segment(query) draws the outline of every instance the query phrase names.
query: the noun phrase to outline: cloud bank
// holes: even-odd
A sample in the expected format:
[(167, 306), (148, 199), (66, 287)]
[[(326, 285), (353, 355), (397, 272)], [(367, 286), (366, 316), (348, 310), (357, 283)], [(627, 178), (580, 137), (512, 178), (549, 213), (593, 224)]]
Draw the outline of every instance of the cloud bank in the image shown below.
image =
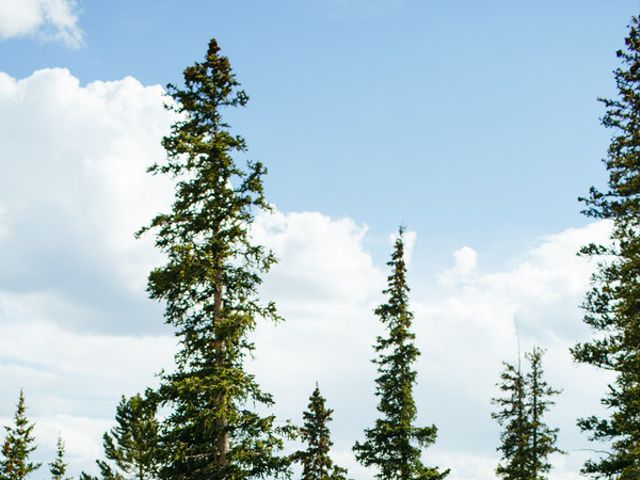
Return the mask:
[(60, 41), (70, 47), (78, 47), (82, 45), (83, 39), (83, 31), (78, 27), (77, 6), (75, 0), (0, 0), (0, 39), (32, 36), (48, 41)]

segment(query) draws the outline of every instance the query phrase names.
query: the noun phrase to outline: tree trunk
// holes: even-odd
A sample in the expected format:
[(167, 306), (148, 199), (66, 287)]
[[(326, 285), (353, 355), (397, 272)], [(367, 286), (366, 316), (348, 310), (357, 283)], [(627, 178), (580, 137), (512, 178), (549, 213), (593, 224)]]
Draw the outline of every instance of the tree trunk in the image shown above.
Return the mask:
[[(217, 434), (216, 443), (218, 455), (218, 465), (223, 466), (227, 464), (228, 443), (227, 420), (226, 415), (222, 415), (216, 420)], [(221, 267), (218, 267), (216, 271), (216, 284), (214, 296), (214, 322), (221, 318), (223, 305), (222, 296), (222, 292), (223, 284)], [(224, 340), (216, 336), (215, 340), (216, 354), (216, 366), (222, 367), (224, 360), (224, 351), (225, 347)], [(222, 392), (217, 399), (218, 405), (223, 408), (227, 400), (225, 392)]]

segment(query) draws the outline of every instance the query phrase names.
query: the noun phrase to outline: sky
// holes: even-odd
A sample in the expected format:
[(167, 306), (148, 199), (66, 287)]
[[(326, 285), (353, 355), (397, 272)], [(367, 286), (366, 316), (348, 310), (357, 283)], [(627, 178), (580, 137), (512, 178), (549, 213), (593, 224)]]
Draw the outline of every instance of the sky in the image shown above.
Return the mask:
[[(494, 479), (499, 429), (490, 418), (501, 362), (517, 360), (516, 324), (523, 351), (537, 345), (546, 348), (545, 365), (549, 383), (563, 390), (548, 420), (560, 429), (559, 445), (568, 455), (554, 457), (552, 480), (574, 480), (593, 445), (575, 427), (575, 418), (599, 411), (608, 376), (572, 361), (568, 347), (590, 337), (578, 310), (594, 265), (574, 254), (583, 243), (606, 240), (610, 225), (581, 216), (578, 197), (607, 182), (602, 160), (610, 134), (598, 123), (604, 109), (596, 98), (615, 95), (613, 76), (628, 21), (640, 8), (638, 0), (552, 2), (373, 0), (176, 1), (0, 0), (0, 421), (8, 422), (21, 387), (37, 426), (38, 460), (50, 462), (57, 434), (65, 439), (72, 474), (95, 470), (93, 461), (101, 456), (100, 436), (112, 425), (117, 400), (156, 384), (159, 370), (171, 367), (176, 342), (162, 318), (162, 306), (146, 298), (146, 274), (162, 261), (150, 238), (135, 240), (132, 234), (170, 204), (173, 185), (166, 179), (150, 176), (144, 169), (164, 156), (159, 142), (175, 118), (163, 108), (163, 86), (181, 81), (181, 69), (202, 58), (209, 38), (216, 37), (251, 100), (245, 109), (228, 112), (227, 119), (249, 144), (248, 159), (261, 160), (269, 169), (265, 191), (275, 213), (259, 215), (252, 230), (256, 239), (273, 249), (280, 261), (265, 279), (261, 295), (275, 300), (286, 323), (258, 326), (256, 359), (248, 365), (264, 388), (274, 394), (278, 418), (299, 421), (316, 380), (333, 410), (334, 457), (357, 480), (370, 480), (375, 473), (356, 464), (350, 448), (375, 418), (373, 343), (381, 328), (371, 310), (381, 303), (392, 236), (401, 223), (409, 229), (409, 278), (419, 357), (416, 396), (419, 423), (438, 425), (438, 441), (424, 454), (426, 463), (452, 469), (452, 480)], [(47, 478), (43, 468), (33, 478)]]

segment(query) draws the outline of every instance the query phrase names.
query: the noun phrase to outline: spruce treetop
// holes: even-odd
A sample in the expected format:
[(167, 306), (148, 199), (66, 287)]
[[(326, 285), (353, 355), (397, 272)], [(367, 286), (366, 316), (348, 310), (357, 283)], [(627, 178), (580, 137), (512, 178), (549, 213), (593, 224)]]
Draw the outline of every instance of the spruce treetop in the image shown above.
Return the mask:
[(246, 151), (245, 139), (232, 133), (222, 116), (226, 108), (245, 106), (248, 99), (234, 76), (228, 59), (222, 55), (216, 41), (211, 39), (204, 60), (184, 69), (184, 86), (169, 85), (167, 90), (173, 101), (167, 107), (177, 112), (178, 119), (162, 142), (167, 155), (166, 160), (151, 167), (151, 173), (171, 175), (175, 182), (175, 198), (170, 212), (157, 215), (139, 234), (154, 230), (157, 247), (166, 255), (167, 262), (149, 274), (148, 291), (151, 298), (165, 301), (165, 321), (175, 327), (180, 342), (176, 358), (176, 372), (164, 374), (157, 401), (171, 411), (162, 427), (161, 442), (167, 449), (159, 474), (162, 480), (190, 478), (233, 480), (287, 475), (288, 459), (277, 455), (290, 428), (275, 426), (275, 416), (258, 414), (255, 409), (259, 403), (265, 408), (273, 404), (272, 397), (260, 388), (253, 375), (244, 370), (244, 360), (255, 348), (248, 336), (259, 319), (278, 321), (279, 317), (273, 303), (261, 301), (256, 290), (275, 259), (272, 253), (252, 240), (250, 230), (256, 211), (270, 209), (264, 195), (262, 179), (267, 169), (259, 162), (238, 163), (236, 157)]
[(3, 480), (24, 480), (33, 472), (40, 468), (41, 464), (32, 462), (29, 459), (30, 455), (36, 450), (35, 438), (33, 434), (34, 424), (30, 422), (26, 414), (27, 409), (24, 394), (21, 389), (12, 426), (5, 426), (5, 439), (2, 446), (0, 466), (0, 478)]
[(526, 383), (528, 388), (527, 413), (530, 423), (530, 461), (531, 479), (536, 480), (547, 480), (546, 474), (551, 471), (552, 467), (548, 457), (555, 453), (565, 453), (556, 446), (559, 429), (551, 427), (545, 423), (544, 416), (555, 403), (553, 398), (561, 393), (561, 390), (551, 387), (545, 379), (542, 364), (544, 350), (536, 347), (524, 355), (531, 366), (526, 378)]
[(346, 470), (334, 464), (330, 456), (330, 451), (332, 444), (328, 424), (332, 419), (333, 410), (326, 407), (326, 400), (321, 394), (317, 384), (310, 398), (307, 409), (303, 414), (304, 425), (299, 430), (302, 441), (307, 445), (306, 449), (295, 452), (291, 458), (301, 464), (303, 469), (301, 480), (346, 480)]
[(404, 227), (400, 227), (391, 258), (387, 264), (392, 270), (387, 280), (388, 286), (383, 292), (387, 297), (387, 302), (376, 308), (374, 312), (386, 328), (387, 336), (378, 336), (374, 348), (378, 356), (372, 361), (379, 366), (376, 382), (377, 409), (380, 414), (373, 427), (365, 430), (365, 442), (357, 442), (353, 447), (357, 460), (365, 466), (373, 466), (377, 468), (376, 478), (380, 480), (434, 480), (444, 478), (450, 471), (440, 472), (437, 468), (424, 466), (421, 458), (423, 449), (435, 443), (437, 432), (436, 426), (417, 427), (413, 424), (417, 414), (413, 393), (416, 375), (413, 365), (420, 353), (414, 343), (415, 336), (411, 330), (413, 316), (408, 303), (409, 288), (406, 281), (406, 266), (404, 256)]
[(492, 399), (492, 403), (500, 409), (490, 415), (503, 429), (500, 435), (500, 446), (496, 449), (501, 453), (502, 459), (496, 469), (496, 473), (502, 480), (530, 480), (529, 468), (531, 429), (530, 421), (527, 414), (525, 377), (522, 373), (519, 362), (517, 367), (509, 363), (504, 362), (498, 386), (503, 396)]
[(58, 437), (56, 444), (56, 454), (55, 458), (53, 462), (49, 464), (49, 469), (51, 476), (51, 480), (71, 480), (66, 475), (68, 465), (65, 460), (65, 446), (63, 441), (61, 437)]

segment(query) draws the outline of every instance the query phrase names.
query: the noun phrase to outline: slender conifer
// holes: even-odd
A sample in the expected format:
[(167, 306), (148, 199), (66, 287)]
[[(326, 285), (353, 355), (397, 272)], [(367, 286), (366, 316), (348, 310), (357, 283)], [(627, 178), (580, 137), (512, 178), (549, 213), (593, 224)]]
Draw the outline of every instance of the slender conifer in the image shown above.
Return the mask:
[(434, 480), (444, 478), (450, 471), (441, 472), (438, 468), (425, 466), (422, 461), (423, 449), (433, 444), (436, 440), (437, 430), (435, 426), (419, 427), (414, 426), (417, 411), (413, 395), (413, 388), (416, 382), (416, 373), (413, 366), (420, 353), (414, 343), (415, 337), (411, 330), (413, 315), (409, 307), (409, 288), (406, 281), (406, 268), (404, 256), (404, 228), (400, 228), (389, 265), (391, 272), (388, 278), (388, 287), (382, 292), (389, 297), (386, 303), (381, 305), (374, 311), (386, 329), (386, 336), (378, 337), (374, 348), (378, 356), (373, 361), (378, 367), (378, 376), (376, 380), (376, 394), (380, 416), (373, 427), (365, 430), (365, 442), (356, 442), (353, 449), (358, 461), (365, 466), (374, 466), (377, 470), (376, 477), (380, 480)]
[(496, 473), (502, 480), (530, 480), (529, 465), (529, 449), (531, 429), (530, 422), (527, 414), (525, 377), (522, 372), (520, 362), (516, 366), (505, 362), (498, 386), (503, 396), (492, 399), (492, 403), (498, 406), (499, 410), (491, 414), (503, 429), (500, 436), (500, 445), (497, 450), (501, 453), (501, 460), (496, 469)]
[(608, 188), (603, 192), (591, 187), (589, 198), (581, 199), (586, 205), (585, 215), (611, 221), (613, 225), (609, 246), (589, 244), (581, 250), (582, 254), (597, 258), (600, 262), (592, 280), (592, 287), (583, 303), (584, 320), (597, 334), (592, 340), (576, 345), (572, 350), (575, 360), (612, 372), (616, 376), (601, 401), (609, 413), (604, 417), (592, 416), (580, 419), (577, 424), (584, 431), (588, 432), (591, 440), (605, 442), (607, 452), (586, 462), (582, 472), (594, 478), (613, 480), (635, 480), (640, 478), (640, 147), (640, 20), (633, 16), (624, 48), (616, 53), (622, 64), (614, 72), (618, 93), (615, 99), (601, 99), (607, 109), (601, 123), (613, 131), (607, 157), (604, 162), (609, 175)]
[(304, 425), (300, 430), (300, 438), (306, 445), (306, 449), (294, 453), (292, 459), (302, 465), (303, 470), (301, 480), (346, 480), (346, 470), (334, 464), (330, 456), (330, 449), (333, 444), (331, 440), (328, 424), (332, 419), (333, 410), (326, 408), (326, 400), (321, 394), (317, 385), (309, 399), (308, 409), (303, 414)]
[(36, 449), (35, 438), (33, 434), (34, 427), (34, 423), (30, 422), (26, 414), (27, 409), (23, 392), (21, 389), (12, 426), (5, 426), (5, 438), (2, 447), (0, 465), (0, 480), (24, 480), (42, 465), (39, 463), (30, 462), (30, 456)]
[(65, 460), (65, 446), (63, 441), (61, 437), (58, 437), (56, 444), (56, 456), (53, 462), (49, 464), (49, 469), (51, 476), (51, 480), (72, 480), (66, 476), (68, 465)]
[(544, 378), (544, 372), (542, 367), (543, 349), (535, 348), (525, 355), (529, 363), (529, 371), (527, 375), (527, 414), (530, 426), (530, 448), (529, 461), (530, 479), (535, 480), (547, 480), (546, 474), (553, 468), (548, 457), (554, 453), (564, 453), (556, 446), (559, 428), (553, 428), (546, 424), (544, 417), (550, 407), (554, 405), (553, 397), (562, 392), (551, 387)]
[(245, 370), (244, 361), (255, 348), (248, 337), (259, 319), (279, 320), (274, 303), (261, 303), (256, 291), (262, 276), (275, 261), (274, 255), (251, 239), (250, 228), (256, 211), (271, 208), (264, 196), (262, 179), (267, 170), (260, 162), (249, 162), (243, 167), (235, 159), (246, 150), (245, 140), (232, 132), (221, 116), (229, 108), (245, 106), (248, 98), (235, 78), (228, 59), (222, 55), (216, 41), (211, 40), (204, 60), (184, 69), (184, 86), (168, 85), (168, 91), (173, 101), (169, 107), (177, 112), (179, 119), (162, 142), (168, 159), (151, 167), (150, 172), (170, 175), (176, 180), (175, 198), (171, 211), (157, 216), (141, 232), (152, 229), (156, 234), (156, 245), (166, 256), (167, 264), (150, 272), (148, 288), (151, 298), (164, 301), (166, 322), (175, 327), (179, 342), (175, 373), (164, 373), (159, 391), (160, 402), (169, 412), (162, 431), (165, 461), (159, 473), (161, 480), (195, 479), (236, 480), (255, 478), (278, 478), (288, 473), (288, 457), (278, 455), (288, 428), (275, 425), (275, 416), (265, 413), (273, 403), (271, 395), (264, 393), (252, 375)]

